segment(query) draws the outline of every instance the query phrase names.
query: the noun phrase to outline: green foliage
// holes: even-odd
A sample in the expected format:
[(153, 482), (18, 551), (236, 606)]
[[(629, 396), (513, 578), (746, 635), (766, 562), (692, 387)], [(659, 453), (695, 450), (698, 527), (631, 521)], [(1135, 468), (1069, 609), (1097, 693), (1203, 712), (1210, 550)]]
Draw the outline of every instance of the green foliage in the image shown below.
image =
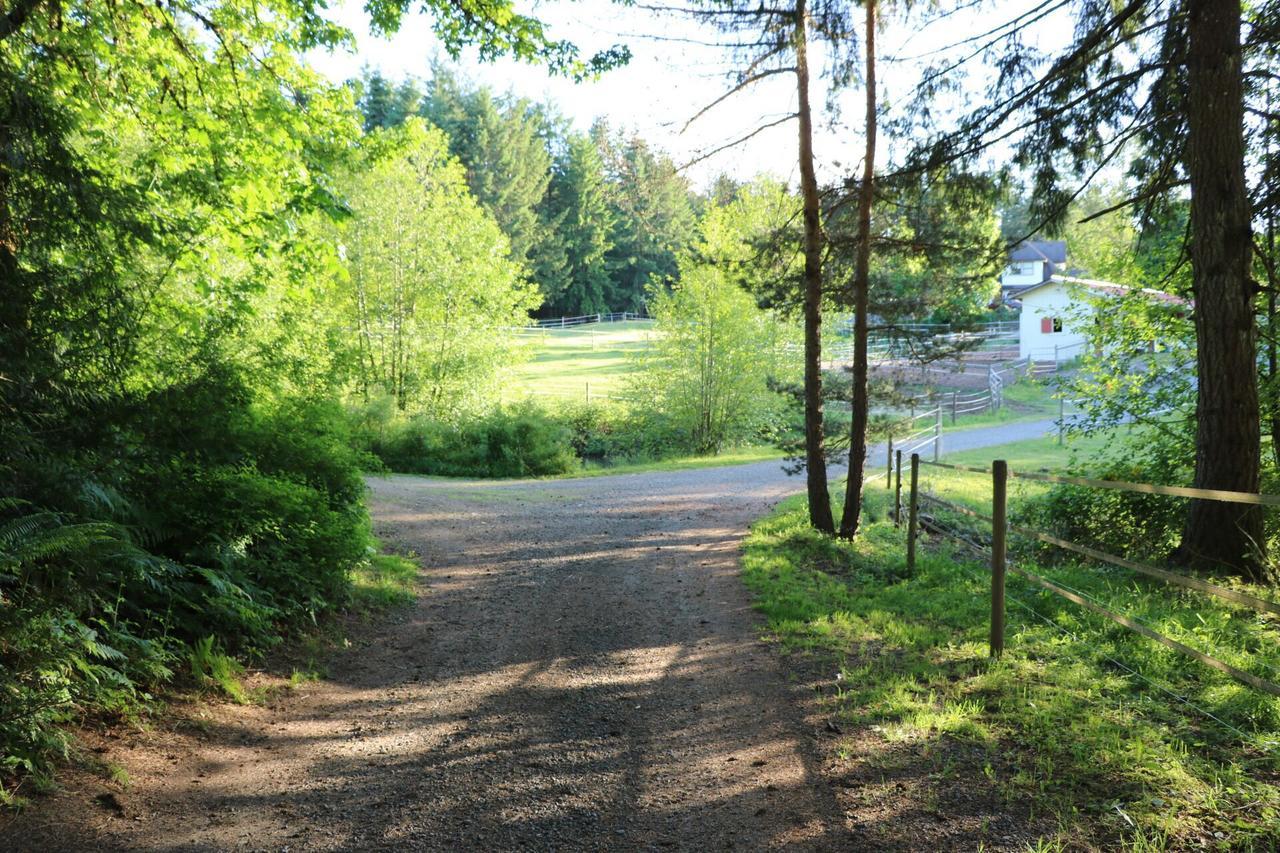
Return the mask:
[(359, 457), (349, 449), (341, 412), (325, 403), (345, 367), (326, 298), (339, 266), (318, 222), (339, 210), (328, 179), (358, 127), (348, 99), (299, 65), (296, 47), (319, 38), (293, 6), (274, 3), (272, 16), (233, 1), (211, 10), (221, 46), (200, 40), (209, 29), (184, 11), (134, 4), (62, 4), (55, 15), (42, 10), (0, 46), (0, 284), (0, 483), (0, 783), (44, 772), (67, 751), (60, 725), (96, 715), (132, 715), (142, 710), (196, 638), (214, 636), (227, 653), (252, 653), (348, 599), (348, 573), (365, 557), (368, 540)]
[(403, 80), (398, 86), (393, 84), (376, 71), (366, 71), (361, 77), (351, 82), (357, 105), (363, 116), (363, 125), (366, 132), (395, 127), (403, 123), (419, 109), (422, 94), (412, 80)]
[(713, 265), (685, 266), (678, 284), (668, 291), (656, 291), (650, 305), (660, 331), (652, 349), (642, 354), (630, 393), (640, 399), (650, 400), (654, 413), (671, 421), (684, 447), (697, 453), (712, 453), (754, 434), (765, 423), (779, 402), (768, 386), (768, 379), (778, 370), (782, 360), (779, 328), (759, 309), (749, 295)]
[(416, 113), (445, 132), (450, 152), (462, 163), (471, 193), (509, 239), (511, 259), (524, 266), (543, 293), (543, 315), (576, 315), (608, 311), (643, 311), (649, 279), (675, 276), (677, 251), (688, 243), (693, 226), (694, 194), (674, 163), (640, 138), (623, 136), (598, 123), (587, 138), (572, 132), (552, 107), (474, 85), (439, 63), (425, 84), (411, 78), (393, 85), (376, 73), (367, 73), (348, 84), (363, 111), (366, 130), (398, 127)]
[[(14, 803), (13, 780), (42, 777), (68, 747), (60, 725), (95, 715), (136, 714), (183, 660), (196, 676), (241, 699), (235, 655), (254, 654), (351, 600), (353, 573), (369, 581), (372, 598), (393, 599), (405, 589), (403, 567), (372, 563), (361, 472), (370, 460), (355, 451), (338, 398), (354, 384), (453, 413), (479, 393), (504, 347), (494, 326), (522, 319), (537, 300), (508, 258), (507, 240), (475, 204), (441, 134), (416, 125), (363, 138), (350, 89), (330, 85), (304, 65), (306, 50), (342, 45), (350, 36), (311, 2), (94, 3), (74, 0), (13, 6), (0, 33), (0, 498), (0, 799)], [(610, 49), (588, 60), (503, 1), (459, 6), (427, 3), (448, 51), (474, 42), (486, 58), (507, 52), (579, 76), (625, 60), (625, 49)], [(370, 127), (396, 124), (416, 105), (413, 91), (374, 81), (363, 97)], [(376, 30), (393, 32), (410, 4), (388, 0), (367, 6)], [(381, 336), (388, 314), (407, 335), (390, 355)], [(536, 440), (508, 464), (550, 464)], [(370, 298), (391, 291), (415, 304), (398, 314)], [(380, 244), (393, 243), (400, 255), (377, 270)], [(350, 265), (334, 232), (352, 237)], [(541, 124), (520, 125), (529, 145)], [(360, 292), (363, 314), (344, 303)]]
[(683, 456), (688, 453), (688, 435), (676, 421), (661, 411), (648, 406), (640, 407), (599, 404), (569, 403), (560, 405), (555, 415), (570, 430), (570, 441), (577, 455), (585, 462), (614, 466), (621, 464), (638, 463)]
[(340, 234), (350, 263), (350, 283), (342, 289), (343, 308), (356, 325), (358, 390), (366, 399), (383, 393), (392, 395), (401, 409), (412, 409), (441, 420), (476, 408), (492, 394), (498, 367), (513, 358), (513, 345), (502, 329), (521, 323), (539, 298), (508, 259), (507, 238), (468, 194), (461, 166), (449, 157), (444, 135), (415, 119), (393, 130), (380, 132), (372, 138), (370, 158), (348, 179), (352, 215)]
[(1136, 287), (1122, 294), (1079, 294), (1084, 306), (1075, 319), (1079, 327), (1087, 329), (1088, 343), (1080, 358), (1079, 369), (1065, 381), (1063, 391), (1083, 409), (1085, 416), (1077, 425), (1078, 430), (1104, 429), (1133, 418), (1145, 423), (1159, 424), (1160, 433), (1189, 457), (1194, 455), (1194, 421), (1189, 417), (1196, 397), (1195, 366), (1196, 362), (1194, 328), (1186, 304), (1171, 303)]
[[(996, 184), (988, 175), (955, 169), (942, 169), (921, 174), (908, 174), (881, 181), (873, 210), (870, 309), (882, 324), (926, 319), (930, 322), (962, 323), (977, 321), (996, 290), (995, 284), (1003, 256), (995, 215)], [(850, 252), (846, 250), (835, 255), (830, 271), (833, 281), (847, 281), (852, 276)], [(830, 225), (837, 241), (854, 239), (843, 234), (853, 227), (851, 210), (844, 210)], [(917, 351), (930, 349), (928, 339), (911, 341)]]
[[(1020, 506), (1014, 521), (1028, 527), (1052, 533), (1064, 539), (1117, 555), (1163, 562), (1178, 544), (1185, 510), (1184, 501), (1166, 496), (1058, 485)], [(1152, 431), (1145, 431), (1143, 441), (1122, 443), (1112, 459), (1091, 462), (1083, 469), (1078, 463), (1073, 473), (1106, 480), (1177, 485), (1189, 481), (1188, 458)], [(1045, 554), (1054, 553), (1046, 547)]]
[(626, 139), (609, 131), (602, 122), (592, 127), (592, 136), (601, 154), (612, 186), (613, 224), (608, 261), (613, 278), (611, 306), (613, 310), (641, 311), (645, 307), (650, 283), (674, 278), (678, 270), (677, 256), (690, 242), (696, 228), (689, 185), (672, 160), (636, 136)]
[(712, 453), (758, 433), (777, 415), (781, 402), (768, 385), (787, 365), (783, 326), (759, 308), (741, 285), (750, 270), (750, 238), (758, 227), (758, 195), (746, 194), (727, 207), (710, 208), (703, 216), (699, 241), (680, 257), (680, 278), (668, 287), (656, 281), (651, 285), (650, 309), (656, 320), (657, 334), (650, 349), (638, 355), (639, 370), (632, 380), (631, 396), (648, 401), (655, 416), (667, 420), (685, 448), (697, 453)]
[(574, 470), (579, 464), (571, 443), (569, 429), (548, 414), (529, 404), (520, 404), (449, 423), (440, 422), (421, 416), (378, 422), (366, 417), (359, 436), (365, 445), (387, 468), (397, 472), (453, 476), (494, 477), (525, 477), (563, 474)]
[(543, 268), (541, 284), (548, 297), (548, 310), (553, 314), (571, 315), (605, 312), (620, 304), (606, 261), (606, 253), (611, 249), (615, 219), (609, 203), (603, 163), (595, 146), (587, 136), (574, 136), (569, 139), (566, 152), (557, 164), (546, 205), (558, 222), (556, 236), (563, 261), (554, 268)]
[[(456, 59), (464, 47), (475, 46), (482, 61), (490, 61), (503, 56), (511, 56), (521, 60), (544, 63), (555, 72), (579, 78), (585, 78), (626, 63), (631, 55), (626, 46), (612, 46), (583, 60), (572, 43), (551, 38), (542, 22), (536, 18), (517, 12), (511, 0), (470, 0), (465, 4), (457, 4), (443, 0), (370, 0), (365, 6), (376, 31), (383, 34), (396, 33), (405, 15), (416, 8), (429, 12), (434, 32), (450, 55)], [(307, 2), (301, 7), (312, 11), (313, 6)]]
[(216, 647), (216, 637), (211, 635), (196, 640), (191, 644), (187, 658), (193, 678), (197, 683), (219, 690), (238, 704), (248, 704), (250, 697), (241, 680), (245, 669), (237, 661)]
[[(546, 194), (551, 176), (552, 157), (546, 141), (552, 133), (552, 120), (543, 106), (510, 96), (498, 98), (488, 88), (469, 85), (444, 66), (436, 64), (418, 113), (446, 134), (450, 152), (462, 163), (472, 195), (497, 223), (510, 242), (511, 257), (521, 264), (531, 259), (539, 242), (549, 236), (537, 208)], [(407, 80), (401, 88), (415, 85)]]

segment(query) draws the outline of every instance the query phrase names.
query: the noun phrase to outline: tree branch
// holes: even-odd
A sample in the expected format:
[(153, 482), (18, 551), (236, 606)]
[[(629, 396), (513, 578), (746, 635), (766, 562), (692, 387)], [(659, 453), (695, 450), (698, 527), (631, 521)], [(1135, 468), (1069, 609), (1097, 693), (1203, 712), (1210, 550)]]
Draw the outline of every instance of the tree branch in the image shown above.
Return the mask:
[(44, 0), (16, 0), (12, 9), (0, 16), (0, 41), (15, 33), (23, 26), (30, 15)]
[[(734, 95), (742, 91), (757, 82), (782, 73), (794, 73), (794, 67), (788, 66), (749, 75), (727, 90), (696, 112), (681, 128), (680, 133), (684, 133), (692, 124), (708, 112)], [(779, 49), (771, 52), (775, 54), (781, 50)]]
[(682, 171), (719, 153), (748, 141), (768, 129), (798, 118), (798, 113), (789, 113), (774, 121), (759, 126), (747, 134), (734, 140), (702, 153), (693, 159), (680, 166), (676, 171)]

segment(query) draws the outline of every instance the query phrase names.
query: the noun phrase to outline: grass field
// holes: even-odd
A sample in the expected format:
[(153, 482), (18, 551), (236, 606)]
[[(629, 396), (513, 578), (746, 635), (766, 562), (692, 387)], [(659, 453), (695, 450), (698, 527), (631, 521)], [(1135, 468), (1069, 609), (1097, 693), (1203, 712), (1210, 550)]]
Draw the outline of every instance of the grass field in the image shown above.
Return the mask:
[(512, 400), (526, 397), (586, 400), (589, 392), (592, 399), (617, 396), (623, 392), (625, 376), (631, 371), (630, 358), (645, 349), (652, 334), (653, 322), (641, 321), (590, 324), (564, 329), (529, 330), (521, 333), (521, 340), (527, 348), (528, 360), (512, 369), (503, 389), (503, 399)]
[[(998, 804), (994, 814), (1011, 813), (1033, 837), (1027, 849), (1274, 850), (1280, 845), (1280, 702), (1009, 575), (1006, 653), (998, 662), (988, 658), (989, 576), (985, 563), (941, 539), (924, 542), (914, 574), (905, 568), (903, 531), (888, 521), (889, 492), (872, 488), (867, 495), (865, 527), (854, 544), (832, 542), (809, 531), (802, 499), (791, 500), (755, 527), (745, 547), (744, 576), (768, 622), (768, 635), (818, 674), (821, 701), (842, 733), (835, 751), (849, 773), (864, 780), (857, 793), (865, 808), (911, 814), (915, 808), (947, 814), (958, 790), (964, 805), (979, 799)], [(1104, 565), (1052, 560), (1051, 555), (1023, 550), (1019, 563), (1161, 632), (1268, 679), (1280, 674), (1280, 633), (1274, 620)], [(1015, 471), (1062, 467), (1073, 455), (1096, 451), (1101, 439), (1058, 445), (1048, 439), (950, 455), (948, 461), (987, 466), (993, 458), (1005, 458)], [(990, 476), (927, 469), (927, 487), (950, 500), (989, 512)], [(1011, 512), (1035, 493), (1021, 487), (1011, 494)], [(1009, 841), (994, 835), (986, 843), (1007, 848)], [(981, 529), (982, 523), (956, 515), (956, 521)]]

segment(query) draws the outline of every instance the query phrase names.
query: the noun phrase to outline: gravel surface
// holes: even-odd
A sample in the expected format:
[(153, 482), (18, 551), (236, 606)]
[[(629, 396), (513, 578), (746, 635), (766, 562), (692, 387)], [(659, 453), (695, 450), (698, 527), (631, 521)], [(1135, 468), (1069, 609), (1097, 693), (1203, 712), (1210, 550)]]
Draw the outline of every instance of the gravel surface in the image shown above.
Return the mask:
[[(326, 679), (287, 693), (265, 706), (200, 705), (176, 727), (86, 735), (86, 746), (131, 774), (128, 790), (110, 794), (99, 776), (72, 773), (66, 787), (0, 828), (0, 850), (351, 850), (859, 849), (857, 824), (824, 776), (820, 721), (779, 657), (759, 643), (760, 627), (737, 575), (738, 545), (749, 523), (803, 484), (772, 463), (570, 480), (484, 482), (396, 476), (370, 480), (374, 526), (388, 547), (420, 555), (422, 594), (414, 607), (356, 633), (356, 646), (335, 656)], [(1050, 421), (948, 434), (943, 443), (956, 451), (1042, 435)]]

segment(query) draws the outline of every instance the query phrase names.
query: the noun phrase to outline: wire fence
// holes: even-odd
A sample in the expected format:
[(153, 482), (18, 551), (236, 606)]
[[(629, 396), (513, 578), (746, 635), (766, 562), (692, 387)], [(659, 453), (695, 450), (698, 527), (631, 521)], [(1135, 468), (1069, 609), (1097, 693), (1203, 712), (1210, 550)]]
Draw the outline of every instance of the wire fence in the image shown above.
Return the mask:
[(606, 390), (600, 390), (599, 384), (594, 390), (590, 381), (583, 381), (580, 390), (567, 387), (553, 388), (540, 388), (534, 387), (522, 388), (517, 396), (523, 395), (530, 396), (550, 397), (567, 401), (579, 399), (588, 404), (597, 401), (604, 400), (633, 403), (640, 399), (634, 395), (611, 393)]
[[(1038, 471), (1011, 471), (1004, 460), (993, 460), (990, 469), (926, 460), (915, 451), (908, 458), (909, 482), (906, 553), (909, 572), (915, 568), (917, 542), (921, 529), (956, 542), (971, 553), (989, 562), (991, 591), (990, 654), (997, 658), (1004, 650), (1007, 571), (1020, 576), (1030, 584), (1177, 653), (1224, 674), (1252, 689), (1280, 698), (1280, 685), (1160, 632), (1088, 594), (1009, 560), (1007, 555), (1009, 536), (1051, 547), (1093, 561), (1120, 568), (1160, 582), (1213, 597), (1264, 614), (1280, 617), (1280, 603), (1140, 560), (1117, 555), (1065, 539), (1048, 532), (1008, 522), (1008, 485), (1011, 480), (1026, 480), (1097, 489), (1273, 507), (1280, 506), (1280, 495), (1274, 495), (1095, 479)], [(991, 477), (991, 509), (989, 515), (920, 488), (918, 475), (922, 466)], [(965, 516), (989, 526), (987, 533), (954, 525), (938, 514), (921, 512), (922, 505)], [(902, 524), (901, 490), (894, 506), (895, 522)], [(897, 481), (901, 483), (904, 465), (897, 456)], [(1123, 668), (1155, 684), (1128, 665)], [(1194, 707), (1185, 697), (1176, 697)], [(1161, 686), (1162, 691), (1178, 695)]]

